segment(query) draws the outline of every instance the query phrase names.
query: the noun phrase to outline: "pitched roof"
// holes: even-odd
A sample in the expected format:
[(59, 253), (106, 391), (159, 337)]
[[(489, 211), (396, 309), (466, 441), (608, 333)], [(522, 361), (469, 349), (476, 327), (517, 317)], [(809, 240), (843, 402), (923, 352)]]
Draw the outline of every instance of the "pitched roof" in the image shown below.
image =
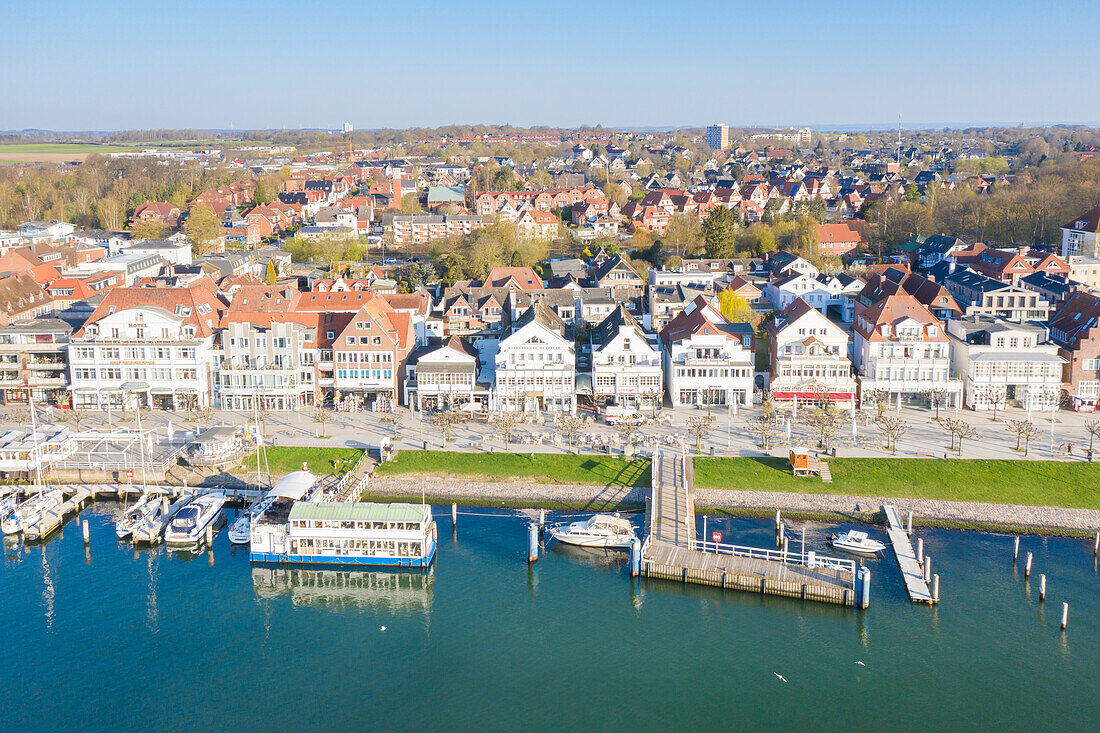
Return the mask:
[[(183, 323), (194, 326), (196, 335), (202, 337), (212, 336), (219, 326), (220, 318), (229, 307), (221, 297), (213, 280), (205, 276), (184, 287), (137, 286), (111, 289), (106, 294), (85, 325), (94, 324), (111, 313), (140, 307), (159, 307), (171, 313), (177, 313), (181, 306), (188, 308), (187, 315), (182, 317)], [(76, 335), (84, 335), (83, 326)]]

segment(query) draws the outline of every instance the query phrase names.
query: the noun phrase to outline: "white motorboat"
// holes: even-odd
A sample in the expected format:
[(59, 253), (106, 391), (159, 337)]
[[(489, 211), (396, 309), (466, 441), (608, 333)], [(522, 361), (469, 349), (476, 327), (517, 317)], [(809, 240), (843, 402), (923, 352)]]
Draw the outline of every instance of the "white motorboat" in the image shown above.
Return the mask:
[(234, 544), (249, 544), (251, 540), (251, 525), (253, 520), (261, 515), (270, 507), (277, 497), (272, 494), (268, 494), (239, 515), (230, 527), (228, 531), (229, 540)]
[(157, 495), (145, 493), (134, 504), (130, 506), (116, 522), (116, 534), (119, 539), (124, 539), (132, 534), (135, 527), (158, 517), (161, 511), (162, 503)]
[(166, 544), (177, 545), (194, 545), (203, 539), (206, 528), (214, 523), (219, 517), (226, 500), (225, 494), (221, 492), (211, 492), (198, 497), (180, 509), (170, 521), (165, 531), (164, 538)]
[(846, 552), (864, 555), (874, 555), (885, 549), (885, 544), (876, 540), (870, 539), (866, 532), (851, 530), (841, 535), (833, 535), (830, 540), (830, 544), (835, 548)]
[(63, 492), (58, 489), (34, 494), (15, 507), (0, 523), (0, 530), (6, 535), (23, 532), (26, 528), (39, 522), (44, 514), (60, 507), (64, 500)]
[(553, 527), (549, 530), (553, 539), (566, 544), (588, 547), (613, 548), (628, 548), (636, 537), (633, 525), (627, 520), (616, 515), (596, 514), (586, 520)]
[(6, 518), (15, 508), (17, 503), (16, 498), (14, 494), (10, 494), (0, 499), (0, 519)]

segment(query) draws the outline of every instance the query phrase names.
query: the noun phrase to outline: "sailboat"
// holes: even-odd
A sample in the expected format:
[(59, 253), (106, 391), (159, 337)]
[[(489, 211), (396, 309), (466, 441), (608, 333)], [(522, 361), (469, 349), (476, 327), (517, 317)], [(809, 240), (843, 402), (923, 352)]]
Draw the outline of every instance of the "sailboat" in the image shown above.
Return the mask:
[(30, 409), (33, 445), (30, 457), (34, 463), (38, 489), (36, 493), (15, 506), (0, 522), (0, 530), (5, 535), (20, 533), (38, 523), (49, 513), (59, 508), (64, 502), (64, 495), (60, 488), (44, 492), (40, 464), (41, 456), (38, 443), (37, 422), (32, 393), (28, 389), (28, 405)]
[(155, 520), (160, 514), (162, 510), (162, 502), (157, 495), (144, 492), (137, 501), (125, 510), (123, 514), (116, 522), (116, 534), (119, 539), (124, 539), (130, 536), (136, 526)]
[[(228, 536), (232, 544), (249, 544), (251, 540), (251, 524), (254, 518), (261, 516), (271, 505), (276, 497), (269, 494), (265, 496), (261, 493), (261, 497), (246, 510), (239, 515), (228, 530)], [(256, 439), (257, 443), (256, 460), (256, 484), (259, 491), (263, 492), (265, 485), (264, 476), (269, 478), (262, 426), (259, 416), (259, 402), (261, 395), (257, 393), (253, 401), (254, 418), (256, 425)]]

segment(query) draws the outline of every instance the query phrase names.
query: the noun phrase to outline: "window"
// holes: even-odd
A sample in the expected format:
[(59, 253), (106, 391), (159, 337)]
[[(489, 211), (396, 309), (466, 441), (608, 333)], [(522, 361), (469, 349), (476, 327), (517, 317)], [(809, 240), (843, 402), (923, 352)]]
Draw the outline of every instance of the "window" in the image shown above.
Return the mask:
[(1082, 368), (1085, 370), (1100, 370), (1100, 358), (1093, 358), (1091, 359), (1084, 359), (1082, 362)]

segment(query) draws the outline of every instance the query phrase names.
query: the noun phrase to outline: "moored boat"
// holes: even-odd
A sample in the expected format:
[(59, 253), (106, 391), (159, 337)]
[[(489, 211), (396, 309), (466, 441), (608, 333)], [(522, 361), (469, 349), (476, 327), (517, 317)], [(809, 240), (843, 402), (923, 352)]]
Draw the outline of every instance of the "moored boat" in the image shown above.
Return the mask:
[(586, 520), (552, 527), (549, 531), (553, 539), (563, 543), (585, 547), (616, 548), (628, 548), (636, 537), (633, 525), (627, 520), (616, 515), (596, 514)]
[(137, 501), (124, 511), (123, 515), (116, 521), (116, 534), (119, 539), (125, 539), (131, 535), (135, 527), (156, 518), (160, 514), (162, 505), (160, 498), (154, 494), (144, 493)]
[(238, 516), (228, 530), (228, 538), (232, 544), (249, 544), (251, 536), (251, 525), (255, 518), (263, 514), (275, 501), (277, 497), (269, 493)]
[(164, 543), (174, 545), (195, 545), (202, 539), (206, 528), (216, 522), (226, 501), (226, 495), (221, 492), (211, 492), (198, 497), (183, 507), (173, 516), (164, 532)]
[(830, 544), (836, 549), (851, 553), (865, 555), (874, 555), (885, 549), (885, 544), (876, 540), (870, 539), (866, 532), (851, 530), (841, 535), (833, 535), (830, 539)]
[(40, 522), (46, 514), (57, 511), (64, 501), (63, 493), (59, 488), (34, 494), (15, 507), (0, 523), (0, 530), (6, 535), (19, 533)]

